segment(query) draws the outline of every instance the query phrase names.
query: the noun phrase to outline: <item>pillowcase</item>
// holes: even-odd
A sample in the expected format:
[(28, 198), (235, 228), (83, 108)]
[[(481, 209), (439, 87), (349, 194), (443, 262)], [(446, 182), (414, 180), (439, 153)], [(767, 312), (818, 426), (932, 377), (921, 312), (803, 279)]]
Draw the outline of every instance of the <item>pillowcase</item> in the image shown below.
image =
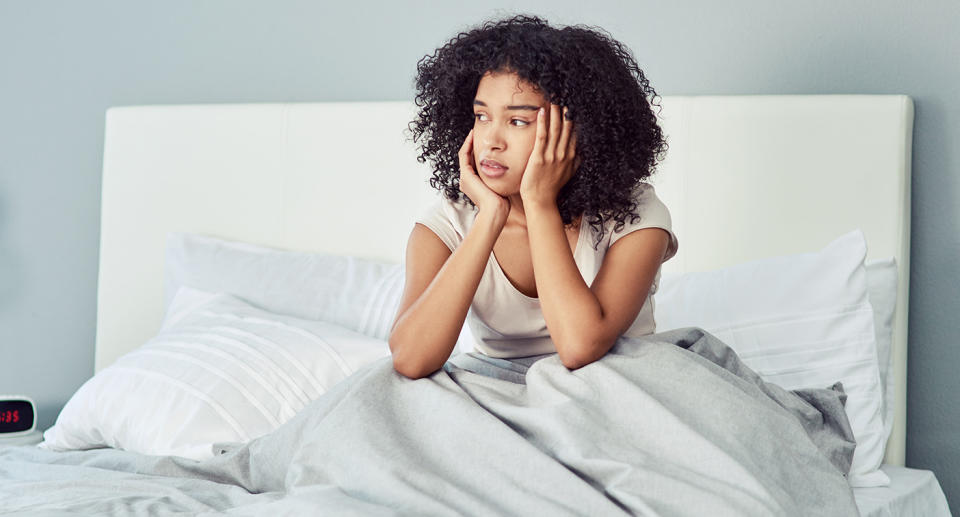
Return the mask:
[[(306, 319), (327, 321), (369, 336), (387, 340), (400, 303), (405, 281), (402, 265), (347, 256), (283, 250), (196, 234), (172, 232), (167, 235), (164, 274), (165, 308), (181, 285), (207, 291), (232, 294), (268, 311)], [(466, 324), (452, 355), (473, 348), (472, 336)]]
[(215, 442), (246, 442), (276, 429), (312, 401), (363, 366), (390, 355), (388, 343), (330, 323), (273, 314), (228, 294), (212, 293), (182, 287), (173, 300), (158, 335), (92, 377), (67, 401), (54, 426), (46, 431), (41, 447), (53, 450), (70, 450), (109, 447), (156, 455), (175, 455), (200, 460), (212, 457)]
[(882, 414), (882, 395), (872, 308), (868, 300), (865, 269), (866, 243), (861, 230), (855, 230), (836, 239), (820, 251), (753, 261), (714, 271), (664, 275), (655, 300), (655, 318), (659, 330), (696, 326), (714, 334), (735, 350), (744, 362), (764, 379), (789, 390), (805, 388), (826, 388), (840, 380), (847, 395), (845, 409), (857, 442), (848, 480), (852, 487), (886, 486), (890, 484), (887, 475), (878, 469), (883, 459), (885, 441)]
[(893, 371), (892, 343), (893, 339), (893, 327), (896, 307), (898, 284), (898, 273), (895, 258), (885, 258), (866, 262), (868, 297), (873, 309), (882, 394), (882, 409), (884, 433), (883, 442), (885, 446), (892, 432), (895, 404), (895, 381)]
[(327, 321), (370, 336), (387, 339), (402, 293), (404, 276), (399, 265), (347, 256), (278, 250), (252, 244), (187, 233), (169, 233), (167, 237), (164, 274), (164, 307), (168, 306), (174, 294), (184, 285), (209, 292), (232, 294), (268, 311), (305, 319)]

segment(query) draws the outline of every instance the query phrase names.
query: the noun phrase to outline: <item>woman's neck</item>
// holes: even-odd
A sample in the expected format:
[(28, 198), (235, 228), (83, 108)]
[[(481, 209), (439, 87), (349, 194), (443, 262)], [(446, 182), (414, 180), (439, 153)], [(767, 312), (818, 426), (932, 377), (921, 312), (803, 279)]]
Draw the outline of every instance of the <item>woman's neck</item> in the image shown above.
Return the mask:
[[(526, 215), (521, 197), (519, 193), (507, 196), (507, 198), (510, 204), (510, 209), (505, 226), (513, 228), (520, 229), (525, 231), (527, 226), (526, 221)], [(578, 216), (573, 219), (573, 227), (575, 228), (579, 227), (579, 221), (582, 216)]]
[(521, 196), (519, 193), (506, 196), (510, 204), (510, 210), (508, 214), (506, 225), (512, 227), (526, 229), (526, 216)]

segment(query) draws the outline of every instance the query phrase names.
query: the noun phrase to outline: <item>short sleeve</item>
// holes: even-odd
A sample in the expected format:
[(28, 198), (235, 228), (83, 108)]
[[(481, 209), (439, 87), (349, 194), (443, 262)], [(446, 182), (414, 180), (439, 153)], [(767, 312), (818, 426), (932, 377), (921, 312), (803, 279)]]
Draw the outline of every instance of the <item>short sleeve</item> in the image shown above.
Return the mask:
[(458, 227), (456, 214), (450, 202), (443, 198), (434, 203), (422, 212), (414, 222), (423, 224), (434, 232), (447, 246), (452, 252), (459, 246), (463, 239), (463, 233)]
[(653, 185), (644, 182), (637, 190), (637, 212), (640, 217), (632, 222), (630, 216), (625, 220), (623, 228), (611, 234), (610, 247), (622, 237), (636, 230), (655, 227), (666, 230), (669, 234), (669, 242), (663, 263), (675, 256), (678, 250), (678, 240), (672, 229), (672, 222), (670, 213), (667, 207), (656, 195)]

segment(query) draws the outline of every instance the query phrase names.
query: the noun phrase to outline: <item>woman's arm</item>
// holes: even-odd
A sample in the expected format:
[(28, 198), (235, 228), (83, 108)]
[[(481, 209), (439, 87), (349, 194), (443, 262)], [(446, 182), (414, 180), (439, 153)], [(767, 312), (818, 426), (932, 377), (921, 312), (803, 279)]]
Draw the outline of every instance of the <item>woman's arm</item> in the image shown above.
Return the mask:
[(669, 236), (666, 231), (658, 228), (646, 228), (631, 232), (618, 240), (607, 250), (600, 271), (589, 288), (579, 272), (568, 244), (556, 200), (560, 189), (572, 176), (577, 168), (576, 137), (572, 120), (562, 115), (561, 107), (551, 103), (549, 116), (542, 107), (537, 120), (537, 137), (521, 182), (521, 190), (536, 285), (545, 321), (561, 361), (570, 369), (579, 368), (602, 357), (621, 334), (627, 330), (641, 309), (668, 246)]
[(608, 249), (599, 272), (592, 285), (588, 287), (577, 267), (564, 232), (562, 220), (556, 205), (526, 203), (525, 208), (531, 253), (537, 290), (545, 321), (562, 362), (569, 369), (579, 368), (602, 357), (631, 325), (642, 307), (668, 246), (669, 234), (660, 228), (647, 228), (634, 231), (622, 237)]
[(478, 211), (473, 224), (458, 247), (452, 253), (436, 234), (423, 225), (416, 224), (408, 242), (406, 260), (406, 282), (397, 316), (391, 330), (389, 341), (396, 371), (408, 377), (417, 378), (426, 376), (441, 368), (452, 352), (494, 245), (504, 227), (509, 211), (509, 201), (485, 185), (477, 173), (473, 153), (473, 129), (466, 137), (458, 153), (460, 169), (460, 189), (476, 206)]
[(436, 234), (423, 225), (416, 224), (409, 238), (406, 255), (406, 281), (397, 316), (390, 333), (389, 342), (396, 370), (403, 375), (414, 379), (424, 377), (440, 369), (449, 357), (455, 345), (493, 247), (506, 221), (504, 214), (481, 210), (460, 246), (452, 253)]

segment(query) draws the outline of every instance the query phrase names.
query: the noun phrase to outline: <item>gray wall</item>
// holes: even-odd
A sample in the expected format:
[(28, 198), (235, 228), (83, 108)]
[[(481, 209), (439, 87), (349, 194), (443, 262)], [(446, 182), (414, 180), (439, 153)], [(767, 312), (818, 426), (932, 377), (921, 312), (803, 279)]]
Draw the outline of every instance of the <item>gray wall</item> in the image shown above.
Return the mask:
[(453, 6), (451, 2), (372, 3), (340, 2), (337, 6), (291, 1), (54, 2), (0, 0), (0, 366), (0, 393), (28, 394), (38, 401), (42, 428), (51, 425), (66, 400), (93, 372), (104, 110), (112, 105), (286, 101), (411, 100), (416, 60), (461, 30), (491, 15), (531, 12), (561, 24), (584, 23), (604, 27), (630, 47), (660, 94), (798, 94), (841, 93), (908, 94), (916, 103), (914, 144), (907, 466), (934, 470), (955, 509), (960, 507), (960, 444), (951, 438), (960, 427), (959, 376), (960, 301), (957, 296), (960, 227), (960, 2), (933, 0), (908, 5), (895, 1), (719, 2), (700, 0), (682, 3), (594, 1), (586, 14), (575, 0), (527, 1), (509, 9)]

